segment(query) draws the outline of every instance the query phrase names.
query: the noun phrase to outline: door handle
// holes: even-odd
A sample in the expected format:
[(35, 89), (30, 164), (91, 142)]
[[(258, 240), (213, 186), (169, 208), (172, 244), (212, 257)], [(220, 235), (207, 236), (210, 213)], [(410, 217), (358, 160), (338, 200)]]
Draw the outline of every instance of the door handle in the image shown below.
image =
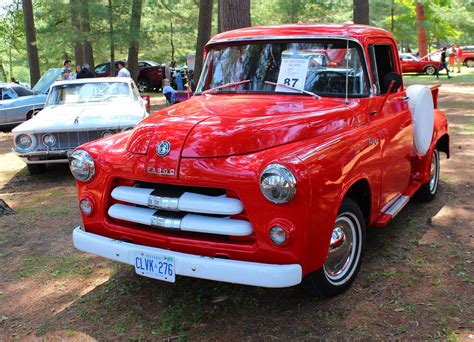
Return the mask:
[(404, 97), (403, 98), (403, 102), (405, 102), (405, 103), (409, 101), (410, 97), (406, 96)]

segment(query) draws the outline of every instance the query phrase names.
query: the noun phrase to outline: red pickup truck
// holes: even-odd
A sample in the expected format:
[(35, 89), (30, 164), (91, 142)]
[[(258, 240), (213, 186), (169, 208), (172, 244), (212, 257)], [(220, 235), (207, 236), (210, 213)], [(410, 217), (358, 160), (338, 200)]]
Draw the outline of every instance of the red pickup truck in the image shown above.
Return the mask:
[(438, 87), (405, 86), (400, 75), (402, 71), (394, 37), (385, 30), (359, 25), (283, 25), (272, 27), (252, 27), (221, 33), (210, 40), (205, 49), (205, 65), (194, 96), (190, 100), (162, 109), (142, 121), (134, 129), (80, 146), (70, 156), (70, 167), (76, 181), (83, 224), (73, 231), (74, 246), (80, 250), (132, 265), (138, 274), (168, 282), (179, 280), (176, 275), (273, 288), (293, 286), (302, 283), (310, 293), (332, 296), (347, 290), (361, 266), (368, 226), (385, 227), (413, 197), (430, 202), (437, 193), (440, 174), (440, 151), (449, 156), (448, 122), (445, 113), (437, 108)]
[(466, 46), (461, 48), (463, 52), (462, 55), (462, 63), (468, 67), (474, 67), (474, 46)]

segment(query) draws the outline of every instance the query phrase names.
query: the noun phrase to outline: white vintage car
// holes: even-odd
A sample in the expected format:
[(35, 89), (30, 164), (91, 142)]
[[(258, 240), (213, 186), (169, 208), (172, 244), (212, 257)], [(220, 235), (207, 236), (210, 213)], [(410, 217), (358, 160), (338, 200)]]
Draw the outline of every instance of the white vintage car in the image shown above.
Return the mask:
[(43, 172), (47, 163), (67, 163), (69, 154), (73, 149), (82, 144), (123, 131), (131, 129), (140, 121), (148, 115), (145, 102), (140, 96), (132, 79), (111, 77), (109, 78), (83, 79), (67, 81), (57, 81), (51, 87), (44, 109), (31, 119), (12, 130), (14, 143), (13, 152), (27, 163), (28, 170), (32, 174)]

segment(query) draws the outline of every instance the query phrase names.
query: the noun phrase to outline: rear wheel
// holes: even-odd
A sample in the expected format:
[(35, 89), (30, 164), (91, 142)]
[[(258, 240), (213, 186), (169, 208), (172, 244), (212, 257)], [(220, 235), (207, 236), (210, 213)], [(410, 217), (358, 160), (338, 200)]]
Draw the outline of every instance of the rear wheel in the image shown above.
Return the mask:
[(439, 183), (440, 167), (440, 157), (438, 149), (434, 149), (431, 160), (430, 173), (430, 180), (426, 184), (422, 185), (415, 195), (414, 198), (419, 201), (424, 202), (428, 202), (432, 201), (435, 197), (437, 192)]
[(139, 92), (145, 92), (149, 90), (150, 88), (150, 82), (148, 80), (144, 79), (138, 79), (137, 86)]
[(37, 115), (41, 110), (42, 109), (37, 109), (35, 110), (31, 110), (31, 111), (27, 113), (26, 119), (28, 120)]
[(429, 66), (425, 68), (425, 73), (429, 75), (434, 75), (436, 71), (436, 68), (433, 66)]
[(354, 279), (360, 268), (365, 241), (365, 223), (362, 212), (356, 202), (349, 198), (345, 198), (339, 210), (333, 229), (327, 258), (322, 268), (306, 276), (303, 281), (304, 288), (312, 295), (330, 296), (334, 296), (347, 290)]
[(29, 173), (33, 175), (38, 174), (45, 172), (46, 168), (46, 164), (27, 164), (27, 166)]

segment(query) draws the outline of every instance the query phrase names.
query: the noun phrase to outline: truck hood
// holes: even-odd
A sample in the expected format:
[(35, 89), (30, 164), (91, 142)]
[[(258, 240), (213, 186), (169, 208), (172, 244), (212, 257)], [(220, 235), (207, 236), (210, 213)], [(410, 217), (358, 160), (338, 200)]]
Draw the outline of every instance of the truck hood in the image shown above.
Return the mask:
[(115, 103), (107, 102), (103, 103), (73, 104), (50, 106), (46, 107), (34, 117), (13, 129), (13, 133), (33, 133), (52, 132), (75, 131), (106, 128), (117, 129), (132, 127), (142, 119), (145, 113), (141, 107), (130, 101)]
[[(341, 99), (331, 98), (315, 99), (311, 97), (288, 95), (282, 96), (270, 95), (211, 95), (209, 96), (197, 96), (188, 101), (157, 112), (141, 122), (130, 136), (127, 146), (129, 152), (148, 155), (148, 167), (151, 173), (161, 170), (176, 170), (180, 158), (197, 158), (220, 157), (250, 153), (345, 129), (357, 119), (353, 114), (360, 105), (359, 100), (354, 100), (348, 105)], [(168, 142), (171, 150), (164, 156), (160, 156), (158, 151), (162, 142)]]

